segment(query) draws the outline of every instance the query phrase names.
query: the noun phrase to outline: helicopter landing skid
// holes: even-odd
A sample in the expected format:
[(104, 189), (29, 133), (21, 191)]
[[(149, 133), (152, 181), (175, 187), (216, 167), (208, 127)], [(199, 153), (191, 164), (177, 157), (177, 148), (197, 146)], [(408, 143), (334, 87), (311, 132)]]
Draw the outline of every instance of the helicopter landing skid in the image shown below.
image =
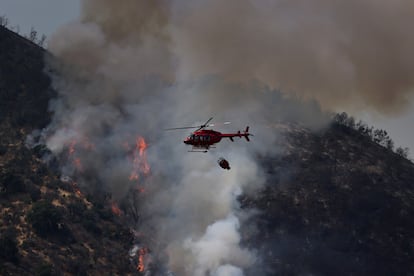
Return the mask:
[(217, 148), (214, 146), (213, 147), (211, 146), (207, 148), (199, 148), (195, 147), (191, 150), (187, 151), (190, 152), (200, 152), (207, 153), (209, 149)]

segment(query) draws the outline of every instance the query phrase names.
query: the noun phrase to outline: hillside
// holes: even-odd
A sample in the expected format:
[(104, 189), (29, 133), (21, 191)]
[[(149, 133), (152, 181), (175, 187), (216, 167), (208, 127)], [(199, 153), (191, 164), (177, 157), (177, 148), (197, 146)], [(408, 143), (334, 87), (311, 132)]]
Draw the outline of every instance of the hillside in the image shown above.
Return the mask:
[(317, 135), (296, 124), (280, 125), (276, 127), (287, 137), (282, 147), (287, 150), (280, 157), (262, 156), (259, 161), (267, 168), (268, 180), (264, 189), (253, 197), (241, 197), (242, 208), (248, 209), (257, 208), (260, 213), (252, 218), (253, 227), (246, 226), (244, 230), (247, 244), (252, 243), (259, 246), (263, 261), (264, 273), (272, 275), (411, 275), (414, 271), (414, 223), (412, 219), (414, 212), (414, 166), (412, 162), (375, 143), (360, 133), (346, 126), (334, 123), (327, 129)]
[(98, 201), (88, 197), (80, 192), (75, 183), (61, 177), (58, 171), (46, 166), (40, 157), (48, 150), (40, 146), (30, 150), (25, 144), (26, 138), (32, 130), (45, 127), (49, 123), (48, 102), (54, 94), (50, 86), (50, 80), (44, 72), (44, 60), (46, 52), (40, 47), (0, 26), (0, 205), (1, 209), (0, 230), (0, 275), (124, 275), (133, 271), (128, 259), (128, 251), (131, 245), (131, 234), (116, 215), (112, 214), (110, 206), (107, 201)]

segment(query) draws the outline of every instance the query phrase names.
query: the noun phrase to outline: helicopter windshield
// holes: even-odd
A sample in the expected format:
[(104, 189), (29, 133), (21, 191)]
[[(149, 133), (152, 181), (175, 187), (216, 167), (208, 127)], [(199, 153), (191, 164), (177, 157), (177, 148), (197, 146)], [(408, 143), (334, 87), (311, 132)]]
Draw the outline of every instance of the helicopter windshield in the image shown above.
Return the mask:
[(190, 134), (192, 135), (188, 136), (186, 140), (188, 141), (201, 142), (209, 142), (210, 140), (210, 136), (208, 135), (204, 135)]

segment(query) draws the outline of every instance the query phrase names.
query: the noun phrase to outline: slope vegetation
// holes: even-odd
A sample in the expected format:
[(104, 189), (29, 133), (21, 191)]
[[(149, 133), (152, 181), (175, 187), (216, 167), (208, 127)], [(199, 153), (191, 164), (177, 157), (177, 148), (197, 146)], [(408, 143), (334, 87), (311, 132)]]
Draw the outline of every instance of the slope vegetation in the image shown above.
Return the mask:
[(41, 158), (47, 153), (47, 148), (40, 146), (30, 149), (25, 144), (26, 138), (33, 130), (45, 127), (50, 121), (50, 115), (48, 111), (48, 103), (54, 93), (50, 86), (50, 80), (44, 72), (44, 60), (46, 53), (43, 49), (7, 29), (0, 27), (0, 210), (0, 275), (125, 275), (131, 273), (131, 266), (128, 260), (128, 251), (131, 244), (131, 235), (117, 216), (112, 213), (107, 201), (103, 200), (98, 201), (81, 193), (73, 181), (62, 178), (57, 169), (56, 161), (47, 167)]
[(374, 143), (367, 137), (351, 128), (335, 123), (317, 135), (296, 124), (279, 125), (278, 129), (283, 133), (285, 138), (281, 143), (281, 147), (287, 150), (277, 158), (270, 156), (261, 156), (260, 161), (267, 171), (267, 184), (261, 192), (252, 196), (241, 197), (242, 207), (256, 209), (260, 213), (251, 219), (253, 223), (246, 223), (245, 232), (247, 243), (259, 244), (264, 269), (263, 274), (292, 275), (409, 275), (414, 269), (414, 223), (412, 219), (414, 212), (414, 166), (412, 162), (386, 148)]

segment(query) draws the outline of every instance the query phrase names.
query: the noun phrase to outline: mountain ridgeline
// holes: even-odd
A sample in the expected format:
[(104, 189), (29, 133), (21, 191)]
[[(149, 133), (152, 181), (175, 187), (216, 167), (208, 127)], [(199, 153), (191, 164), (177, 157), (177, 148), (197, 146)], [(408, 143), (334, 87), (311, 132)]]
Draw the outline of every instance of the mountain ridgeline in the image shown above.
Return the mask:
[[(298, 123), (284, 122), (273, 126), (283, 137), (274, 146), (284, 150), (280, 155), (257, 155), (257, 161), (266, 171), (266, 182), (260, 191), (238, 197), (242, 209), (255, 211), (241, 227), (242, 244), (257, 251), (257, 263), (246, 271), (246, 275), (414, 275), (414, 164), (405, 158), (404, 152), (394, 153), (385, 133), (368, 135), (340, 116), (327, 127), (316, 133)], [(26, 138), (33, 130), (45, 128), (52, 118), (47, 105), (56, 94), (51, 87), (51, 82), (45, 71), (44, 60), (48, 54), (45, 50), (5, 28), (0, 26), (0, 204), (1, 208), (0, 231), (0, 275), (125, 275), (138, 273), (131, 264), (128, 253), (133, 241), (126, 221), (112, 212), (109, 199), (83, 193), (74, 183), (61, 177), (57, 166), (46, 166), (41, 157), (49, 151), (44, 145), (29, 149), (25, 144)]]

